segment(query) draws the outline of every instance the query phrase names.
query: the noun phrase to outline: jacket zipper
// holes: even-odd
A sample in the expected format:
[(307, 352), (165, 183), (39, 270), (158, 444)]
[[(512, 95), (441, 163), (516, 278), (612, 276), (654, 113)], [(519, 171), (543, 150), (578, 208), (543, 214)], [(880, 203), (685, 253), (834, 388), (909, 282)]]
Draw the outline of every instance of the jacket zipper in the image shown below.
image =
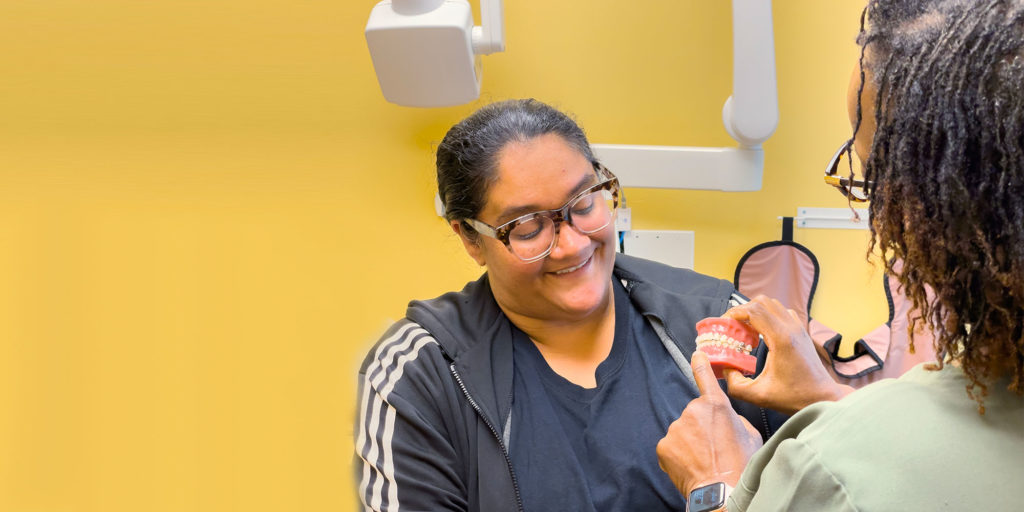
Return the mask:
[(517, 510), (523, 512), (523, 507), (520, 492), (509, 454), (498, 431), (494, 427), (488, 420), (477, 403), (469, 393), (455, 367), (454, 363), (450, 363), (449, 367), (452, 374), (460, 388), (472, 407), (494, 436), (500, 447), (508, 468), (511, 477), (516, 500)]

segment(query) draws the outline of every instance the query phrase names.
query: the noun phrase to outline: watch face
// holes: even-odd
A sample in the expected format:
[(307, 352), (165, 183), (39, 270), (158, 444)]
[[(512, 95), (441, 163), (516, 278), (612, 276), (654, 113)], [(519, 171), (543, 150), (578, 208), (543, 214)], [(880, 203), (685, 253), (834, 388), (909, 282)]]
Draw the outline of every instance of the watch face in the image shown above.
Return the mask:
[(688, 501), (688, 505), (690, 512), (709, 512), (721, 509), (724, 505), (725, 495), (725, 483), (719, 482), (698, 488), (691, 492)]

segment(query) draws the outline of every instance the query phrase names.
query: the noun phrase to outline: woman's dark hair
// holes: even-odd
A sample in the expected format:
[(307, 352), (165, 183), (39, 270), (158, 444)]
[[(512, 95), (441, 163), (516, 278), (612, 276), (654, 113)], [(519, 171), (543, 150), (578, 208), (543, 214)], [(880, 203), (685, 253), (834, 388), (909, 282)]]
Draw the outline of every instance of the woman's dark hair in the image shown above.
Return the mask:
[[(496, 178), (497, 160), (502, 150), (511, 142), (524, 142), (544, 134), (557, 134), (592, 163), (596, 162), (583, 130), (567, 115), (541, 102), (531, 99), (519, 99), (493, 103), (483, 107), (451, 128), (438, 147), (436, 159), (438, 191), (445, 209), (445, 218), (450, 221), (474, 218), (482, 209), (488, 188)], [(463, 229), (471, 236), (476, 233), (464, 222)]]
[[(1024, 3), (1017, 0), (870, 0), (861, 17), (861, 91), (867, 69), (878, 93), (873, 113), (877, 126), (864, 172), (869, 185), (872, 238), (869, 255), (877, 249), (905, 262), (902, 271), (893, 268), (893, 260), (887, 261), (886, 270), (896, 275), (926, 324), (934, 331), (936, 351), (958, 361), (970, 382), (967, 391), (984, 413), (983, 401), (996, 376), (1009, 372), (1011, 392), (1024, 395), (1024, 54)], [(856, 127), (860, 126), (861, 106), (858, 102)]]

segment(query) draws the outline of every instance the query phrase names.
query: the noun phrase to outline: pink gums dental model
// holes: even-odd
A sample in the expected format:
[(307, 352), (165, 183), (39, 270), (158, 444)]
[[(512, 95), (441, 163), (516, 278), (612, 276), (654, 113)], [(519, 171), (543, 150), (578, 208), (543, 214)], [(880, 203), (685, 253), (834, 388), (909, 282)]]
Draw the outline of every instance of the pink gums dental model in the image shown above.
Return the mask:
[(697, 349), (707, 354), (716, 378), (723, 378), (723, 370), (727, 368), (735, 369), (746, 375), (752, 375), (756, 368), (756, 358), (749, 354), (758, 343), (758, 333), (748, 325), (735, 319), (724, 317), (704, 318), (696, 324), (698, 335), (696, 339)]

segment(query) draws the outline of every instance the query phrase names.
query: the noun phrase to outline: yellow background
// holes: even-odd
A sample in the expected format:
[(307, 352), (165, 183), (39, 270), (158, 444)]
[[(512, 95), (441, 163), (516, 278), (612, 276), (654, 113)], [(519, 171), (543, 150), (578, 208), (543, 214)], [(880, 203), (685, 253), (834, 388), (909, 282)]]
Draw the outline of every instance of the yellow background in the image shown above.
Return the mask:
[[(22, 512), (230, 511), (355, 510), (350, 470), (356, 367), (368, 345), (412, 298), (428, 298), (459, 286), (480, 273), (433, 210), (432, 149), (450, 125), (488, 100), (532, 96), (574, 113), (594, 142), (711, 146), (733, 146), (719, 118), (731, 81), (730, 2), (697, 0), (628, 3), (609, 0), (517, 0), (505, 2), (507, 51), (484, 58), (484, 93), (477, 104), (424, 111), (386, 104), (378, 89), (362, 31), (374, 1), (246, 1), (8, 0), (0, 9), (0, 510)], [(845, 207), (845, 200), (821, 183), (822, 166), (848, 132), (844, 102), (862, 0), (776, 0), (774, 9), (781, 120), (766, 148), (764, 190), (753, 193), (629, 190), (635, 228), (695, 230), (697, 270), (730, 280), (738, 258), (752, 245), (780, 237), (779, 215), (794, 215), (798, 206)], [(864, 262), (865, 231), (796, 230), (795, 238), (817, 254), (823, 269), (813, 314), (854, 339), (886, 319), (880, 274)]]

